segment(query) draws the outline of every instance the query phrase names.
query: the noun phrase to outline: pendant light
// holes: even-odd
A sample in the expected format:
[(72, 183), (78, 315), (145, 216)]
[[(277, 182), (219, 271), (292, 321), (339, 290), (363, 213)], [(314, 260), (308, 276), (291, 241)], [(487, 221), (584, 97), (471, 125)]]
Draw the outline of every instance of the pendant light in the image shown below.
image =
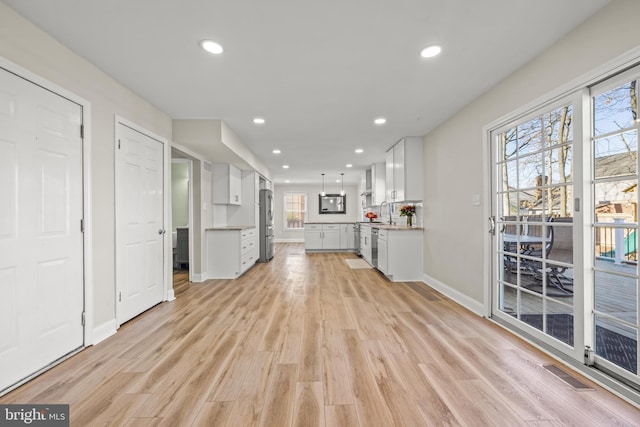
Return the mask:
[(341, 190), (340, 195), (343, 196), (345, 195), (344, 186), (344, 173), (341, 173)]
[(322, 189), (321, 196), (326, 196), (324, 182), (324, 178), (325, 174), (324, 173), (320, 174), (322, 175)]

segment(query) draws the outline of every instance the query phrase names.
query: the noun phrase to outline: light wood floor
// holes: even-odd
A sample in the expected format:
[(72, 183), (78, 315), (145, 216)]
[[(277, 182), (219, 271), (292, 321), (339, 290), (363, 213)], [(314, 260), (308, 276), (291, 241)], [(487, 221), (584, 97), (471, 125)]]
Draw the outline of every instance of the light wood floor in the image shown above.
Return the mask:
[(640, 411), (582, 378), (595, 389), (579, 392), (541, 366), (555, 362), (487, 320), (480, 319), (421, 283), (391, 283), (371, 269), (349, 269), (343, 259), (354, 254), (305, 254), (302, 244), (278, 244), (274, 260), (267, 264), (258, 264), (238, 280), (217, 280), (191, 285), (173, 302), (162, 304), (124, 325), (115, 336), (87, 349), (1, 399), (0, 403), (70, 403), (72, 426), (145, 426), (156, 425), (179, 426), (383, 426), (462, 425), (473, 426), (549, 426), (574, 425), (587, 426), (640, 425)]

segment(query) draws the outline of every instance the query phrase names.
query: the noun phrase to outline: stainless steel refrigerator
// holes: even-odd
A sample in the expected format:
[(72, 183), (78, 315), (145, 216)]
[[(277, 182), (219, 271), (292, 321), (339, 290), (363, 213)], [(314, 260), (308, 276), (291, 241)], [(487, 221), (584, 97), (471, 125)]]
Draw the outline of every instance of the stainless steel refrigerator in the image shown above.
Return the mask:
[(267, 262), (274, 256), (274, 229), (273, 206), (273, 191), (266, 189), (262, 189), (260, 192), (259, 202), (260, 206), (260, 225), (259, 229), (260, 237), (260, 256), (257, 262)]

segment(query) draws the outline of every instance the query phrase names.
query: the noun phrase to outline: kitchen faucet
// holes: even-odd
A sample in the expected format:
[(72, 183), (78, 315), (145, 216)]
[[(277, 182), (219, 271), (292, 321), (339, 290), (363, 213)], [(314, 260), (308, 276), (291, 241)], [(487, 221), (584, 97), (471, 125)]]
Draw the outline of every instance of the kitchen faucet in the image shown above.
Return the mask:
[(392, 222), (392, 216), (390, 206), (386, 200), (380, 203), (380, 218), (382, 219), (383, 206), (386, 205), (387, 205), (389, 214), (389, 220), (388, 222), (391, 226)]

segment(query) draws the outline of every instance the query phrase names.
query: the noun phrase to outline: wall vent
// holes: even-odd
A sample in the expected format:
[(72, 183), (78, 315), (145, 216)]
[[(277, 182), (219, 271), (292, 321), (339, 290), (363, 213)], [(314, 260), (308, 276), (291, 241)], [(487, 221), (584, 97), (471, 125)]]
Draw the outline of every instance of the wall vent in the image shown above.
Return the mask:
[(558, 377), (564, 381), (575, 389), (582, 390), (594, 390), (592, 387), (582, 382), (576, 378), (567, 373), (558, 367), (554, 365), (542, 365), (545, 369)]

